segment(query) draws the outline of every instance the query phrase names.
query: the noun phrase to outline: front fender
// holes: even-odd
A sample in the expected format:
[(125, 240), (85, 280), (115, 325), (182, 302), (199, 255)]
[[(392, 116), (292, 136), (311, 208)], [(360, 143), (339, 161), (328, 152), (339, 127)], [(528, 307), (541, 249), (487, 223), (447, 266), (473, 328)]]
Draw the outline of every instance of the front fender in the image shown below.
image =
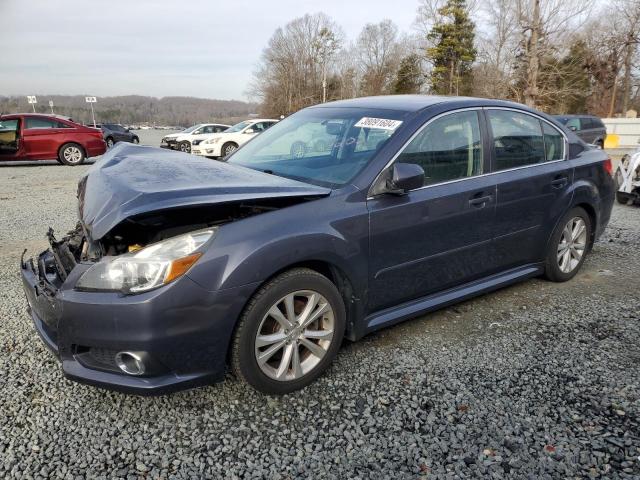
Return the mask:
[[(327, 197), (284, 208), (230, 223), (221, 227), (211, 247), (189, 272), (189, 276), (203, 287), (211, 291), (226, 289), (257, 282), (262, 282), (290, 266), (311, 261), (326, 263), (339, 269), (351, 283), (356, 296), (362, 296), (366, 290), (368, 261), (368, 214), (364, 201), (355, 201), (340, 195)], [(365, 196), (360, 191), (355, 196)]]

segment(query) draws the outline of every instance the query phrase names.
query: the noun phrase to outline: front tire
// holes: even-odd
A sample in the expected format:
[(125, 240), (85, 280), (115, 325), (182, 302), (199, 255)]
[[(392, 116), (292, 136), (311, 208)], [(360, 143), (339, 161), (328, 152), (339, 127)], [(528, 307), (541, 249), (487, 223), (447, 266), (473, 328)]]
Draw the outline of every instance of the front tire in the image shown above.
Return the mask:
[(221, 151), (222, 157), (226, 157), (234, 152), (238, 149), (238, 145), (236, 143), (232, 142), (227, 142), (222, 146)]
[(134, 144), (139, 144), (139, 138), (137, 137), (133, 137), (132, 142)]
[(181, 152), (186, 153), (190, 153), (191, 151), (191, 146), (189, 142), (184, 142), (184, 141), (179, 143), (178, 148)]
[(72, 166), (79, 165), (83, 163), (86, 157), (84, 150), (80, 145), (73, 143), (68, 143), (63, 145), (60, 149), (58, 153), (58, 158), (61, 163), (65, 165)]
[(589, 250), (592, 234), (592, 226), (591, 219), (585, 210), (580, 207), (575, 207), (568, 212), (558, 224), (550, 240), (545, 265), (545, 277), (550, 280), (556, 282), (568, 281), (576, 275), (583, 263)]
[(114, 139), (112, 137), (108, 137), (106, 140), (106, 144), (108, 149), (111, 149), (115, 144)]
[(231, 367), (236, 376), (259, 391), (268, 394), (286, 394), (303, 388), (318, 378), (332, 363), (342, 342), (346, 321), (346, 314), (343, 299), (334, 284), (321, 274), (307, 268), (297, 268), (281, 274), (262, 287), (247, 304), (236, 329), (231, 349)]

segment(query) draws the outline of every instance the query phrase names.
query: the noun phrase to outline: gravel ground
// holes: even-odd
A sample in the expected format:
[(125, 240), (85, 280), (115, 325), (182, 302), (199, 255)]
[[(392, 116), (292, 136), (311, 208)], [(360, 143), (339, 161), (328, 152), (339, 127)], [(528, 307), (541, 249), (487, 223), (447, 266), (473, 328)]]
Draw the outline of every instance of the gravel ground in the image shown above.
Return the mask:
[(144, 398), (113, 393), (66, 381), (57, 363), (38, 338), (26, 313), (17, 264), (23, 247), (35, 252), (45, 247), (44, 233), (49, 224), (62, 233), (75, 224), (75, 182), (86, 167), (45, 166), (0, 167), (0, 478), (200, 478), (204, 477), (269, 478), (640, 478), (640, 208), (616, 206), (610, 226), (576, 278), (563, 285), (535, 279), (374, 334), (355, 344), (345, 344), (331, 372), (305, 390), (279, 399), (259, 395), (230, 377), (222, 384), (158, 398)]

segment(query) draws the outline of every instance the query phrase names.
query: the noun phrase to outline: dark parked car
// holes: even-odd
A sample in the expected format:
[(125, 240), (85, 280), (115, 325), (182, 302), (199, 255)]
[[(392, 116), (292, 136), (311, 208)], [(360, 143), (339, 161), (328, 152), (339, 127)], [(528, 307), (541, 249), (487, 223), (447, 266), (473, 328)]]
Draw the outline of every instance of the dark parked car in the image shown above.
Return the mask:
[(137, 144), (139, 143), (139, 137), (127, 128), (119, 124), (102, 123), (99, 127), (102, 130), (104, 138), (108, 148), (113, 147), (118, 142), (127, 142)]
[(48, 160), (57, 159), (60, 163), (68, 165), (77, 165), (83, 163), (86, 158), (101, 155), (106, 151), (106, 146), (100, 131), (76, 123), (67, 117), (37, 114), (10, 114), (0, 116), (0, 161), (19, 160)]
[(604, 142), (606, 138), (606, 127), (600, 118), (589, 115), (558, 115), (554, 117), (562, 124), (572, 131), (579, 137), (587, 143), (595, 145), (600, 148), (604, 148)]
[[(572, 279), (609, 220), (614, 194), (610, 160), (603, 151), (590, 147), (549, 116), (514, 103), (482, 99), (418, 96), (357, 98), (308, 108), (290, 116), (238, 149), (224, 162), (213, 162), (196, 156), (138, 146), (116, 146), (80, 180), (78, 192), (80, 222), (75, 231), (58, 241), (50, 231), (50, 250), (20, 264), (24, 288), (37, 332), (62, 362), (62, 370), (72, 379), (100, 386), (139, 393), (162, 392), (205, 384), (221, 379), (228, 366), (243, 380), (266, 393), (285, 393), (307, 386), (332, 364), (343, 339), (356, 340), (373, 331), (445, 306), (540, 274), (555, 282)], [(327, 148), (296, 151), (290, 147), (301, 139), (311, 143), (318, 134)]]

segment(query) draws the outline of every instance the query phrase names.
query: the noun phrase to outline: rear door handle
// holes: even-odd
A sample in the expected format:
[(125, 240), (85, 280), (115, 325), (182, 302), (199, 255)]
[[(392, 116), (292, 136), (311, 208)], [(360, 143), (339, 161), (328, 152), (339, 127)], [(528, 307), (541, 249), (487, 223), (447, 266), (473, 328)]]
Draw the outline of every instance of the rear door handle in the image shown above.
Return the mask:
[(478, 208), (482, 208), (486, 206), (492, 199), (492, 195), (488, 195), (486, 196), (479, 197), (477, 198), (473, 198), (469, 200), (469, 205)]
[(567, 185), (568, 181), (568, 177), (562, 177), (554, 179), (551, 183), (552, 187), (557, 188), (561, 188)]

